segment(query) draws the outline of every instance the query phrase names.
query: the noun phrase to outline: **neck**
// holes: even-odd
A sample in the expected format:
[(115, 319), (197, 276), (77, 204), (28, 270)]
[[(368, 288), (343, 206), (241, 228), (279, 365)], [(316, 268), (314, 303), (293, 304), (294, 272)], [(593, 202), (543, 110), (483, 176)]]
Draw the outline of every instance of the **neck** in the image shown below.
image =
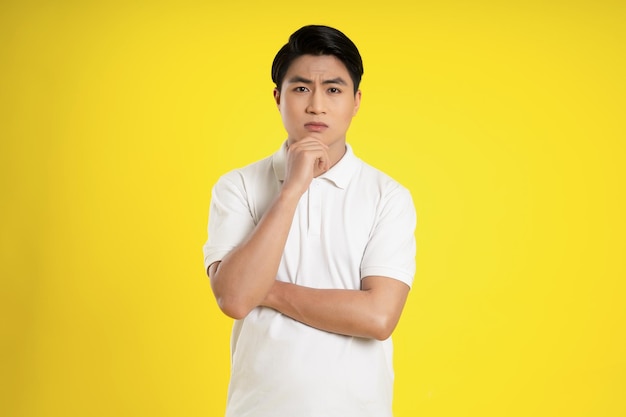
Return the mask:
[(345, 142), (341, 142), (331, 146), (329, 150), (330, 166), (329, 168), (331, 168), (340, 161), (347, 151), (347, 146)]

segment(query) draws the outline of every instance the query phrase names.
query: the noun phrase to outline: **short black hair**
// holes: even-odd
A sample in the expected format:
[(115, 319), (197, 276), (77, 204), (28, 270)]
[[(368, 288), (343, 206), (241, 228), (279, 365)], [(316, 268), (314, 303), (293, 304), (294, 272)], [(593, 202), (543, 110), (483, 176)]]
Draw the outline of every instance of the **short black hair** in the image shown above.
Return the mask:
[(331, 27), (320, 25), (308, 25), (299, 29), (290, 36), (288, 43), (281, 48), (274, 59), (271, 72), (272, 80), (280, 92), (284, 77), (293, 61), (303, 55), (332, 55), (339, 59), (345, 66), (353, 82), (355, 95), (358, 90), (363, 72), (363, 63), (359, 52), (355, 44), (344, 34), (340, 31)]

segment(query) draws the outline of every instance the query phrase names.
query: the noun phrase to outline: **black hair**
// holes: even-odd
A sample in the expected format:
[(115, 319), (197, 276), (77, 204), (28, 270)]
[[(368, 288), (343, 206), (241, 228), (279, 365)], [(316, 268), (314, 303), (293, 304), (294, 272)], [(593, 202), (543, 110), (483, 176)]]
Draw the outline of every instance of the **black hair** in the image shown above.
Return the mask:
[(272, 80), (279, 92), (285, 75), (294, 60), (303, 55), (332, 55), (339, 59), (345, 66), (353, 82), (355, 95), (358, 90), (363, 72), (363, 63), (359, 52), (355, 44), (344, 34), (338, 30), (331, 27), (319, 25), (309, 25), (301, 28), (291, 35), (287, 44), (282, 47), (274, 58), (271, 71)]

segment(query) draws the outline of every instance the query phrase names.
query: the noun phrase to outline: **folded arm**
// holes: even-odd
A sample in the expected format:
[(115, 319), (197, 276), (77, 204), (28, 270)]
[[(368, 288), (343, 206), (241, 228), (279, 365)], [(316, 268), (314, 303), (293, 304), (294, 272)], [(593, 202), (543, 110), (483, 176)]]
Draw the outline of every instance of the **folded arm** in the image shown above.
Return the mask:
[(219, 307), (226, 315), (239, 320), (244, 317), (262, 301), (273, 284), (290, 227), (292, 218), (298, 202), (298, 198), (281, 193), (246, 241), (234, 249), (220, 261), (212, 263), (207, 271), (210, 278), (211, 286)]
[(261, 303), (274, 284), (280, 262), (299, 200), (308, 187), (314, 177), (329, 169), (328, 146), (315, 139), (304, 139), (288, 147), (285, 179), (280, 192), (249, 236), (221, 260), (210, 265), (207, 270), (215, 297), (220, 308), (226, 315), (240, 320)]
[(389, 337), (397, 325), (409, 291), (409, 286), (401, 281), (387, 277), (375, 276), (363, 278), (361, 290), (319, 289), (305, 287), (279, 281), (275, 281), (261, 305), (272, 308), (298, 321), (321, 330), (345, 335), (384, 340)]

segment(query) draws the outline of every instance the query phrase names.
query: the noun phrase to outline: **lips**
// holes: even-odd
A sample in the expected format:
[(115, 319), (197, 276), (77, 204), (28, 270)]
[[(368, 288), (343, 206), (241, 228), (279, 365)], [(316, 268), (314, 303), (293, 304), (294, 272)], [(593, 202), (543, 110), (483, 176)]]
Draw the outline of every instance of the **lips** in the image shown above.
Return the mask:
[(319, 122), (310, 122), (305, 124), (305, 128), (310, 131), (315, 132), (319, 132), (323, 131), (329, 127), (325, 123)]

